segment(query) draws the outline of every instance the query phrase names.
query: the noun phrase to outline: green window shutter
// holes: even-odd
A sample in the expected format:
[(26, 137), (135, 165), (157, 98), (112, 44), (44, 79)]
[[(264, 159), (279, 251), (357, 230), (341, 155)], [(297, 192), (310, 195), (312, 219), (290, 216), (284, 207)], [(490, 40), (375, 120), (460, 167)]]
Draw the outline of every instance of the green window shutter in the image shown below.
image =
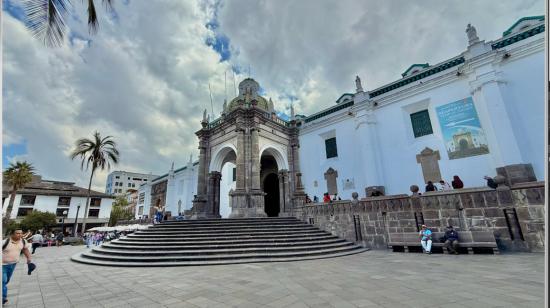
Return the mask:
[(337, 157), (338, 156), (337, 151), (337, 149), (336, 138), (325, 139), (326, 155), (327, 160), (329, 158)]
[(430, 119), (428, 110), (424, 110), (411, 114), (410, 116), (413, 129), (414, 137), (417, 138), (422, 136), (427, 135), (433, 134), (433, 132)]

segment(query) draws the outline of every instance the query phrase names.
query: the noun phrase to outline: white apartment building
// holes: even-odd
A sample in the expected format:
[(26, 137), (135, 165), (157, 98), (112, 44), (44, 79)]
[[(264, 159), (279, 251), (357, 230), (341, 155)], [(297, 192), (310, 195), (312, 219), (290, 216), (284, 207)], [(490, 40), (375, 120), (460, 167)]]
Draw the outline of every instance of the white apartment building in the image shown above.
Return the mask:
[(150, 182), (154, 179), (158, 177), (158, 175), (138, 173), (133, 172), (121, 171), (113, 171), (108, 175), (106, 185), (105, 193), (118, 196), (124, 196), (129, 189), (137, 190), (141, 184)]

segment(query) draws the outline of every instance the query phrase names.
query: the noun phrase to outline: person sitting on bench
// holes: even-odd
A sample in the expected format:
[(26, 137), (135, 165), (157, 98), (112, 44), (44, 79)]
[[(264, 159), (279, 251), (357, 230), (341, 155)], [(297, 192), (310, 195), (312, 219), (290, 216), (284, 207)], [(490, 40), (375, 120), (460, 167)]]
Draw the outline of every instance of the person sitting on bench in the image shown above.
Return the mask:
[(431, 254), (432, 238), (432, 230), (428, 229), (426, 225), (422, 225), (422, 229), (419, 233), (419, 235), (421, 239), (421, 244), (426, 254)]
[(443, 237), (444, 242), (446, 246), (450, 253), (458, 254), (457, 247), (458, 249), (458, 234), (453, 228), (451, 225), (449, 225)]

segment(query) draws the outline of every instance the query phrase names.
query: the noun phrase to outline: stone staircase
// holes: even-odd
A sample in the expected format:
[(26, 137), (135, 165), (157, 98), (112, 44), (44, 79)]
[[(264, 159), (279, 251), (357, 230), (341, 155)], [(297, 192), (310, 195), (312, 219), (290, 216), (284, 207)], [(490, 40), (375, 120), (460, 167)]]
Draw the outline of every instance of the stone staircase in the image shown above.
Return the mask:
[(250, 218), (246, 219), (217, 219), (174, 221), (165, 222), (112, 241), (71, 257), (73, 261), (90, 264), (112, 266), (173, 266), (225, 264), (292, 261), (326, 258), (348, 255), (363, 252), (367, 249), (339, 238), (294, 218)]

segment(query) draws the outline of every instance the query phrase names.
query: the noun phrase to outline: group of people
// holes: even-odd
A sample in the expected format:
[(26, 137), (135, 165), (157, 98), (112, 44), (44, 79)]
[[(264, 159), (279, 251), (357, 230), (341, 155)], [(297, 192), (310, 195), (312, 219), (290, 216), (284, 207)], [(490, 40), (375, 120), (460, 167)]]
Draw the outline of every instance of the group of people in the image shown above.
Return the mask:
[(454, 175), (456, 176), (453, 176), (453, 180), (450, 184), (444, 180), (440, 180), (439, 183), (435, 184), (431, 181), (428, 181), (426, 186), (425, 189), (426, 192), (435, 191), (445, 191), (455, 189), (462, 189), (464, 186), (464, 184), (458, 175)]
[(113, 240), (113, 239), (117, 239), (121, 236), (125, 236), (127, 233), (124, 231), (120, 232), (116, 231), (112, 231), (108, 232), (88, 232), (84, 233), (83, 238), (83, 239), (88, 249), (91, 246), (98, 246), (102, 244), (103, 242), (107, 242)]
[[(464, 184), (458, 175), (454, 175), (451, 184), (443, 180), (440, 180), (439, 183), (435, 184), (431, 181), (428, 181), (425, 190), (426, 192), (435, 191), (445, 191), (455, 189), (460, 189), (464, 188)], [(487, 182), (487, 186), (493, 189), (497, 189), (498, 185), (494, 180), (494, 179), (488, 176), (484, 176), (484, 178)]]
[(333, 201), (338, 201), (343, 200), (336, 194), (338, 193), (334, 193), (332, 196), (327, 192), (325, 192), (323, 198), (323, 203), (331, 203)]
[[(458, 240), (459, 240), (457, 231), (453, 230), (453, 226), (449, 225), (446, 229), (444, 236), (440, 238), (440, 242), (444, 243), (449, 252), (454, 254), (458, 254)], [(423, 250), (427, 254), (431, 254), (433, 232), (425, 225), (422, 225), (420, 232), (419, 231), (419, 236)]]

